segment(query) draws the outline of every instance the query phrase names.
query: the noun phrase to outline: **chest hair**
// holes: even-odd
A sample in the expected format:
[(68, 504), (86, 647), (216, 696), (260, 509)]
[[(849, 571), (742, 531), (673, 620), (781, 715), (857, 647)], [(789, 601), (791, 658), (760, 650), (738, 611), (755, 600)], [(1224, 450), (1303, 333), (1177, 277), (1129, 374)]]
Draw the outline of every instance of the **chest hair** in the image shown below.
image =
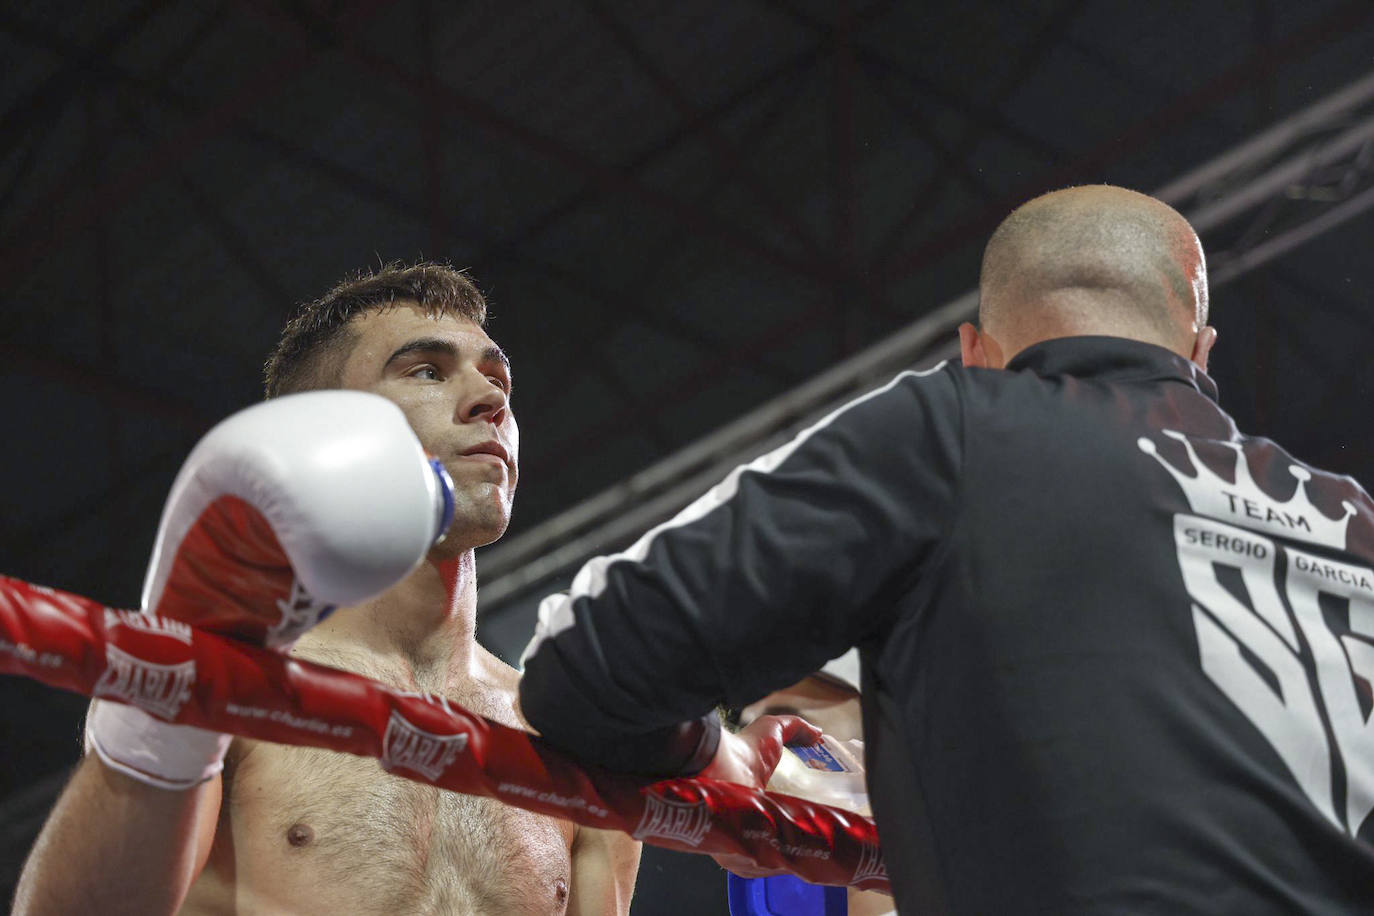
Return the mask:
[[(307, 748), (245, 743), (226, 774), (226, 799), (231, 819), (281, 849), (282, 867), (297, 867), (327, 889), (346, 891), (381, 911), (504, 913), (561, 913), (570, 874), (570, 825), (481, 798), (446, 792), (384, 772), (376, 760)], [(510, 693), (490, 684), (451, 681), (442, 693), (471, 710), (510, 725), (519, 725)], [(436, 687), (349, 655), (317, 650), (309, 653), (312, 659), (415, 689)]]

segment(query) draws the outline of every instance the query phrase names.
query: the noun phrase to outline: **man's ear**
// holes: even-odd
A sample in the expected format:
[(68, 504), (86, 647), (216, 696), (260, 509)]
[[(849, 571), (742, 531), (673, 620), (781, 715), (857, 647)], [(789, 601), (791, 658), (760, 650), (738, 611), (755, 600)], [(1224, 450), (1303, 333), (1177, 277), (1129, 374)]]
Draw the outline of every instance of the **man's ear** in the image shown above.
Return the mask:
[(986, 368), (986, 357), (983, 352), (977, 329), (969, 321), (959, 324), (958, 331), (960, 342), (962, 365), (967, 368)]
[(1209, 355), (1217, 337), (1217, 332), (1215, 328), (1210, 326), (1205, 326), (1199, 331), (1195, 341), (1190, 359), (1206, 373)]
[(970, 323), (964, 322), (959, 327), (962, 363), (966, 367), (1000, 369), (1004, 367), (1000, 344), (985, 331), (981, 332)]

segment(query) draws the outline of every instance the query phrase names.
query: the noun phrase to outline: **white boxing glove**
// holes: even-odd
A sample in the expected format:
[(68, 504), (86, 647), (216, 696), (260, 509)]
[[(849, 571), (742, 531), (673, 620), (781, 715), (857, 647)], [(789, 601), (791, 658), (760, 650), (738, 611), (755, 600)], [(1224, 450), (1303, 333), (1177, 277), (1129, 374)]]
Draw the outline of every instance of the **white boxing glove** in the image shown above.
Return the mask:
[[(446, 531), (453, 514), (452, 484), (439, 461), (428, 459), (398, 407), (382, 397), (361, 392), (329, 390), (287, 396), (245, 409), (217, 425), (196, 445), (177, 476), (165, 506), (142, 594), (142, 610), (285, 650), (306, 630), (338, 606), (360, 603), (387, 590), (411, 572)], [(138, 708), (138, 697), (109, 696), (124, 702), (94, 702), (86, 725), (86, 745), (108, 766), (153, 786), (186, 789), (219, 773), (230, 736), (164, 721), (165, 710)]]
[[(438, 461), (430, 462), (398, 407), (380, 396), (354, 391), (329, 390), (286, 396), (245, 409), (217, 425), (195, 447), (171, 487), (142, 593), (143, 610), (197, 623), (205, 609), (161, 606), (184, 540), (208, 508), (226, 496), (239, 498), (262, 515), (285, 553), (298, 584), (320, 604), (354, 605), (385, 591), (415, 568), (445, 531), (453, 513), (452, 485)], [(281, 646), (289, 640), (268, 638), (268, 644)]]

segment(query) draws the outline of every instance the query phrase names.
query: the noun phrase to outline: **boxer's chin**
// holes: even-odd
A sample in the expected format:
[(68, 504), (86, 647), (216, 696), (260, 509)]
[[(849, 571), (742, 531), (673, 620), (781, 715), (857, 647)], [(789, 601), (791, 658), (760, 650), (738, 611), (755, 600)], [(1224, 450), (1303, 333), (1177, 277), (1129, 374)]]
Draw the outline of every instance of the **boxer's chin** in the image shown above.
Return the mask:
[(492, 543), (504, 534), (510, 522), (511, 496), (504, 487), (489, 482), (458, 488), (455, 493), (455, 513), (445, 538), (433, 548), (431, 552), (443, 556), (451, 556), (466, 550)]

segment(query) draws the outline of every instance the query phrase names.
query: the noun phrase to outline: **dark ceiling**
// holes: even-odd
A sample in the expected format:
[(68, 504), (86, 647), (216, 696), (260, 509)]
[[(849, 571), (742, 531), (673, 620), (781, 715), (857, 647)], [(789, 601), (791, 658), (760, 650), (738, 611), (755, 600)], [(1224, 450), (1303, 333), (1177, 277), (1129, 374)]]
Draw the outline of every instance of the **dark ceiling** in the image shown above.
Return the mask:
[[(919, 3), (799, 0), (493, 2), (269, 0), (115, 3), (9, 0), (0, 7), (0, 279), (0, 395), (6, 432), (0, 470), (0, 571), (133, 606), (164, 493), (188, 447), (214, 422), (258, 397), (258, 368), (292, 306), (369, 263), (426, 256), (469, 267), (494, 304), (491, 332), (514, 358), (525, 463), (513, 532), (532, 526), (795, 386), (971, 287), (985, 237), (1016, 202), (1065, 184), (1105, 181), (1149, 191), (1374, 70), (1374, 5), (1367, 0), (1197, 0)], [(1271, 435), (1311, 462), (1374, 480), (1364, 399), (1374, 392), (1371, 217), (1367, 212), (1217, 291), (1212, 305), (1221, 340), (1212, 363), (1224, 400), (1245, 429)], [(78, 700), (7, 681), (4, 747), (33, 750), (6, 765), (0, 798), (72, 762)]]

